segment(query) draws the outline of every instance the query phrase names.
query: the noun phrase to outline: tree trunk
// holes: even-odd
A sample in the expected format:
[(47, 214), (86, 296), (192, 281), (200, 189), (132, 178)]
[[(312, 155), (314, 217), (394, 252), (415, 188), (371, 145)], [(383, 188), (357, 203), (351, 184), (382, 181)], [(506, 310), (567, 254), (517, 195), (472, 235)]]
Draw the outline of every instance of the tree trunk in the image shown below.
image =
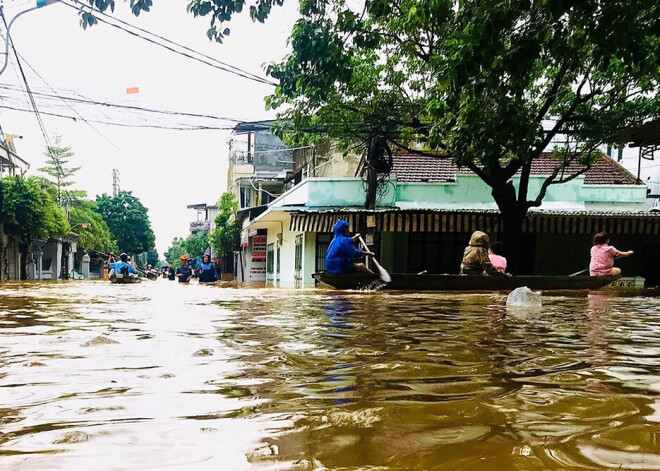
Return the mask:
[(522, 227), (526, 214), (526, 208), (521, 206), (516, 196), (515, 188), (510, 181), (501, 186), (494, 187), (491, 193), (500, 211), (503, 222), (503, 233), (501, 234), (504, 244), (505, 255), (507, 259), (507, 272), (514, 274), (519, 274), (523, 257), (530, 255), (525, 253), (522, 241)]
[(503, 239), (505, 252), (507, 260), (507, 272), (514, 274), (520, 274), (523, 267), (523, 258), (530, 255), (525, 253), (522, 237), (522, 226), (524, 218), (515, 211), (511, 214), (506, 214), (502, 213), (503, 223)]

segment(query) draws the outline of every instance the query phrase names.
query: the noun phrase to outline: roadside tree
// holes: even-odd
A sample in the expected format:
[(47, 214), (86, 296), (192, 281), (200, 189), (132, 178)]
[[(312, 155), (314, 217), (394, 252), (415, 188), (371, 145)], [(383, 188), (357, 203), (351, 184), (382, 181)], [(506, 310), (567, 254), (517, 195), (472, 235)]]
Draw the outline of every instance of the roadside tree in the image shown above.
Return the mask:
[(48, 176), (45, 178), (53, 184), (57, 203), (64, 208), (68, 208), (75, 203), (76, 200), (87, 196), (86, 192), (78, 190), (74, 190), (70, 188), (74, 183), (73, 176), (82, 167), (69, 167), (70, 160), (75, 154), (71, 148), (61, 146), (61, 136), (55, 137), (55, 145), (46, 147), (46, 166), (37, 169)]
[(120, 250), (128, 253), (137, 254), (147, 251), (155, 245), (155, 237), (148, 216), (148, 211), (137, 197), (133, 196), (130, 191), (122, 191), (115, 197), (104, 194), (96, 198), (97, 210), (107, 224), (110, 230), (115, 236)]
[(5, 177), (0, 181), (1, 185), (0, 219), (3, 225), (5, 233), (20, 237), (29, 242), (35, 238), (46, 239), (53, 237), (61, 237), (69, 233), (70, 227), (64, 212), (41, 185), (37, 179), (17, 177)]
[(233, 252), (236, 238), (240, 236), (240, 227), (237, 226), (236, 222), (232, 219), (238, 209), (238, 204), (234, 192), (225, 192), (218, 201), (218, 213), (215, 219), (215, 230), (209, 235), (209, 239), (214, 250), (219, 256), (224, 256)]
[(69, 220), (73, 229), (79, 236), (78, 245), (84, 253), (95, 251), (103, 253), (118, 252), (119, 250), (115, 237), (100, 213), (97, 212), (97, 205), (95, 201), (85, 200), (78, 200), (72, 208), (69, 214)]

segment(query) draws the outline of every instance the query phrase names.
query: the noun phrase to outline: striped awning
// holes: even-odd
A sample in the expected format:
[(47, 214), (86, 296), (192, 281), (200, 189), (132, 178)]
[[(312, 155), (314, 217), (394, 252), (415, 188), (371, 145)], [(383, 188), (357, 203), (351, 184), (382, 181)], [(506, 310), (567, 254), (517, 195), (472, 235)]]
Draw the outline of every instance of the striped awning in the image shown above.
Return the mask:
[[(339, 218), (349, 222), (353, 231), (365, 232), (368, 228), (380, 232), (448, 232), (469, 233), (479, 229), (488, 233), (503, 231), (502, 216), (496, 211), (419, 211), (411, 210), (365, 211), (313, 211), (295, 212), (291, 214), (290, 231), (329, 233)], [(660, 235), (660, 216), (652, 213), (574, 213), (548, 212), (530, 214), (523, 223), (523, 233), (579, 234), (592, 234), (602, 231), (614, 234)]]

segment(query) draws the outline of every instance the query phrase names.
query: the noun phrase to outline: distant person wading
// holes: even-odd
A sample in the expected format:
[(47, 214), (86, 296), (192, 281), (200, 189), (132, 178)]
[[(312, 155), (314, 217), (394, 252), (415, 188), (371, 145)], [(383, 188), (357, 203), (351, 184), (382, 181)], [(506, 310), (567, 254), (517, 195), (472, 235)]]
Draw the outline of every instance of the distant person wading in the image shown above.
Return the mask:
[(180, 283), (188, 283), (192, 277), (193, 277), (194, 273), (193, 269), (189, 265), (189, 257), (185, 254), (181, 256), (181, 265), (176, 271), (176, 277)]

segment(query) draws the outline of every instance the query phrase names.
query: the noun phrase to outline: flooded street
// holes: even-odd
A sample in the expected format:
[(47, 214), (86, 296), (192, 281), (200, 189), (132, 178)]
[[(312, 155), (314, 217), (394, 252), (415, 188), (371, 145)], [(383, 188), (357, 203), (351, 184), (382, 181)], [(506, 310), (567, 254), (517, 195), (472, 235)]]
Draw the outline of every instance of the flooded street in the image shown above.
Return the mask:
[(0, 469), (321, 469), (478, 469), (499, 470), (588, 469), (660, 469), (660, 297), (619, 296), (605, 291), (546, 297), (541, 311), (506, 311), (505, 296), (497, 294), (446, 294), (344, 293), (316, 290), (239, 289), (195, 285), (183, 286), (162, 280), (134, 285), (114, 285), (101, 281), (0, 284)]

